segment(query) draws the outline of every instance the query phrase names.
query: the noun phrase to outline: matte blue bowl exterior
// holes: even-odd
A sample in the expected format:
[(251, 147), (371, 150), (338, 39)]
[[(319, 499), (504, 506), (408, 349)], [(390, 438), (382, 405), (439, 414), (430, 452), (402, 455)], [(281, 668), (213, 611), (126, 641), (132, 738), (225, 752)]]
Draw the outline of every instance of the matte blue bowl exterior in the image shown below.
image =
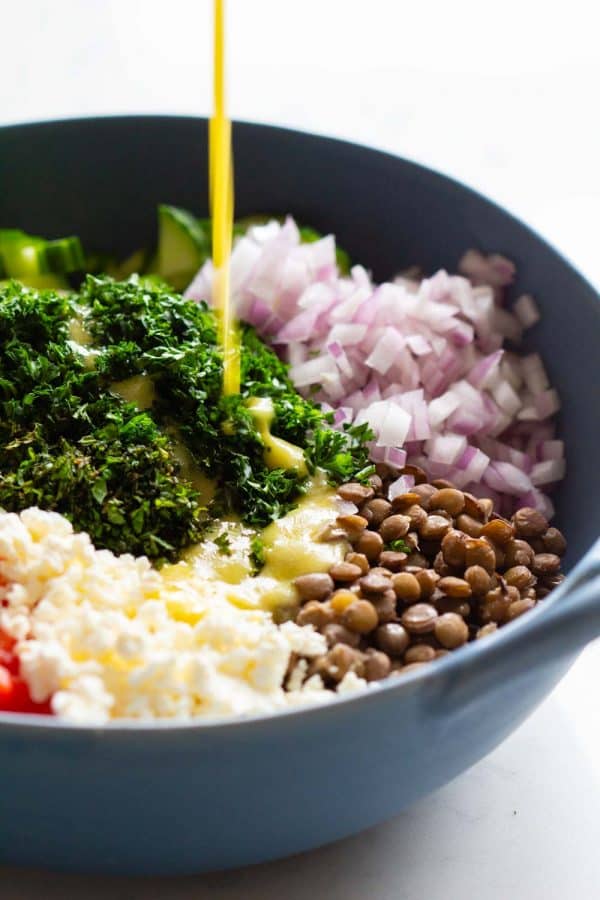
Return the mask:
[[(177, 873), (238, 866), (298, 852), (342, 837), (382, 821), (475, 763), (513, 730), (561, 678), (582, 644), (600, 628), (596, 583), (589, 582), (584, 604), (573, 589), (506, 628), (492, 641), (472, 645), (424, 671), (329, 706), (244, 721), (182, 726), (114, 726), (96, 729), (66, 726), (32, 717), (0, 716), (0, 861), (73, 870), (133, 873)], [(537, 296), (545, 318), (533, 335), (532, 346), (540, 348), (563, 398), (563, 430), (569, 436), (569, 476), (558, 495), (559, 517), (570, 539), (570, 562), (582, 557), (600, 531), (600, 515), (589, 499), (600, 496), (600, 468), (597, 463), (600, 305), (593, 289), (541, 239), (502, 210), (461, 185), (411, 163), (361, 147), (314, 136), (242, 123), (236, 127), (238, 214), (289, 210), (302, 220), (338, 234), (341, 244), (382, 278), (412, 263), (453, 269), (462, 251), (471, 245), (508, 254), (519, 266), (518, 290), (528, 289)], [(0, 129), (0, 226), (20, 226), (41, 234), (79, 233), (89, 246), (125, 253), (152, 237), (155, 203), (162, 201), (197, 208), (206, 169), (206, 123), (200, 120), (160, 117), (130, 117), (46, 123)]]

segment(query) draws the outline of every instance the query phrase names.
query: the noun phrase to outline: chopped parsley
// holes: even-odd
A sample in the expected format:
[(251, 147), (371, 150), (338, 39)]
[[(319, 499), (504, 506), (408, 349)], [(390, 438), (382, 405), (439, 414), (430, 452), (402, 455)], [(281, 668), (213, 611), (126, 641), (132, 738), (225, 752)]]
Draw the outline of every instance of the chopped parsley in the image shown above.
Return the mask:
[(398, 552), (403, 552), (410, 555), (411, 549), (405, 540), (399, 538), (392, 541), (388, 543), (388, 549)]
[(264, 566), (266, 561), (263, 541), (261, 537), (257, 535), (252, 540), (251, 545), (250, 560), (256, 572), (260, 571)]
[(216, 545), (219, 551), (223, 555), (232, 556), (231, 543), (229, 536), (226, 532), (222, 532), (222, 533), (212, 539), (214, 544)]
[[(271, 432), (303, 448), (309, 473), (321, 467), (333, 484), (370, 475), (366, 442), (371, 436), (364, 426), (336, 432), (318, 405), (301, 397), (290, 382), (287, 367), (248, 325), (242, 327), (241, 396), (222, 398), (222, 369), (214, 315), (205, 305), (186, 300), (161, 283), (133, 277), (124, 283), (89, 275), (76, 296), (28, 289), (13, 281), (0, 289), (0, 507), (14, 512), (33, 505), (63, 513), (78, 530), (88, 531), (97, 547), (175, 560), (184, 547), (200, 539), (208, 519), (218, 512), (235, 512), (248, 524), (261, 527), (287, 512), (306, 488), (306, 480), (293, 471), (266, 467), (262, 440), (245, 405), (248, 397), (269, 396), (276, 412)], [(197, 467), (218, 484), (213, 509), (205, 510), (199, 494), (183, 476), (172, 433), (175, 428)], [(143, 411), (114, 392), (110, 385), (141, 374), (153, 380), (152, 407)], [(77, 318), (91, 336), (95, 353), (93, 368), (86, 367), (86, 358), (70, 339), (69, 322)]]

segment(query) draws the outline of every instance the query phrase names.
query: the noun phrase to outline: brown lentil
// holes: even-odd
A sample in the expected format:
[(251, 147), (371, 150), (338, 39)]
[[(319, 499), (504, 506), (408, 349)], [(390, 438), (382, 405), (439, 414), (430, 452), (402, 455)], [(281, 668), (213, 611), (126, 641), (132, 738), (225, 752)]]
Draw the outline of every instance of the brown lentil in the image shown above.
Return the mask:
[[(322, 539), (345, 539), (352, 545), (343, 562), (332, 566), (329, 573), (312, 573), (294, 581), (301, 604), (295, 621), (311, 625), (324, 635), (329, 651), (309, 662), (308, 674), (320, 674), (326, 687), (335, 687), (349, 670), (370, 681), (409, 672), (463, 646), (467, 641), (479, 639), (528, 611), (561, 582), (560, 559), (566, 548), (564, 536), (536, 511), (528, 508), (517, 511), (510, 521), (494, 512), (492, 501), (460, 491), (441, 478), (429, 485), (420, 469), (410, 465), (399, 473), (414, 476), (416, 483), (410, 491), (389, 501), (388, 488), (398, 474), (381, 463), (369, 486), (353, 483), (341, 487), (339, 496), (357, 505), (361, 513), (342, 515), (328, 526)], [(407, 550), (392, 550), (389, 545), (398, 538), (406, 543)]]
[(520, 539), (516, 539), (510, 541), (505, 548), (505, 566), (508, 568), (521, 565), (529, 567), (533, 563), (534, 552), (530, 545), (525, 541)]
[(428, 564), (428, 560), (422, 553), (414, 552), (408, 555), (404, 568), (405, 570), (409, 570), (411, 567), (415, 569), (420, 568), (425, 568)]
[(535, 600), (531, 598), (522, 598), (512, 602), (509, 606), (507, 612), (507, 617), (510, 621), (533, 608), (536, 604)]
[(544, 587), (546, 587), (552, 590), (563, 582), (565, 578), (565, 575), (561, 573), (555, 574), (542, 576), (541, 581)]
[(430, 646), (426, 644), (415, 644), (407, 649), (404, 655), (404, 663), (409, 664), (421, 662), (428, 662), (434, 659), (436, 655), (436, 651)]
[(450, 576), (453, 570), (453, 567), (449, 566), (445, 559), (442, 550), (436, 554), (433, 565), (436, 572), (440, 578)]
[(494, 551), (490, 544), (484, 539), (467, 539), (465, 546), (465, 563), (467, 567), (477, 565), (483, 568), (491, 574), (495, 571), (496, 560)]
[(483, 501), (479, 500), (473, 495), (467, 492), (463, 492), (464, 500), (464, 510), (465, 514), (478, 521), (484, 521), (487, 517), (484, 513), (482, 503)]
[(354, 671), (358, 674), (363, 667), (362, 656), (359, 652), (344, 644), (336, 644), (327, 654), (325, 658), (326, 662), (326, 673), (329, 677), (338, 682), (350, 671)]
[(490, 545), (493, 550), (495, 558), (495, 569), (499, 570), (503, 568), (505, 564), (505, 553), (502, 547), (490, 541)]
[(407, 572), (404, 572), (393, 575), (392, 579), (392, 585), (396, 596), (401, 600), (407, 603), (413, 603), (419, 600), (421, 596), (421, 587), (415, 575)]
[(450, 527), (450, 522), (444, 517), (437, 515), (429, 515), (426, 520), (419, 529), (419, 533), (422, 538), (429, 540), (441, 540)]
[(347, 644), (352, 647), (357, 647), (360, 640), (359, 635), (340, 624), (332, 623), (327, 625), (321, 630), (327, 641), (330, 647), (340, 644)]
[(453, 517), (458, 515), (463, 511), (465, 504), (464, 494), (460, 491), (452, 487), (444, 487), (437, 490), (430, 498), (429, 503), (430, 509), (441, 509), (445, 510)]
[(363, 575), (367, 574), (370, 568), (369, 561), (364, 554), (351, 551), (345, 555), (345, 561), (359, 567)]
[(362, 575), (362, 571), (360, 567), (349, 562), (341, 562), (333, 565), (329, 570), (329, 574), (334, 581), (339, 582), (353, 582)]
[(366, 651), (364, 662), (364, 676), (367, 681), (378, 681), (388, 676), (391, 670), (391, 661), (388, 655), (381, 651), (370, 648)]
[(374, 497), (374, 491), (372, 487), (363, 485), (356, 482), (351, 482), (341, 485), (338, 489), (338, 494), (343, 500), (354, 503), (358, 506)]
[(404, 626), (410, 633), (419, 634), (425, 634), (433, 630), (437, 616), (437, 611), (435, 607), (430, 604), (422, 603), (418, 603), (408, 607), (402, 614), (401, 621)]
[(320, 601), (326, 599), (335, 587), (331, 576), (325, 573), (315, 573), (301, 576), (295, 579), (294, 584), (302, 601), (311, 601), (315, 600)]
[(464, 600), (456, 599), (443, 595), (438, 596), (434, 595), (432, 602), (435, 606), (439, 614), (443, 614), (451, 612), (461, 616), (466, 619), (471, 614), (471, 604)]
[(452, 576), (447, 576), (442, 578), (437, 585), (438, 589), (448, 596), (454, 599), (458, 598), (463, 599), (470, 597), (472, 592), (470, 585), (466, 580)]
[(537, 580), (528, 567), (521, 565), (512, 567), (505, 572), (503, 577), (508, 585), (513, 585), (522, 591), (530, 587), (535, 584)]
[(379, 528), (379, 532), (384, 541), (388, 543), (396, 539), (404, 537), (408, 532), (411, 526), (411, 519), (407, 516), (399, 514), (395, 514), (389, 516), (383, 520)]
[(479, 538), (482, 533), (483, 527), (482, 523), (473, 517), (466, 514), (463, 514), (458, 517), (456, 521), (457, 528), (470, 537), (475, 538)]
[(498, 517), (491, 520), (483, 526), (481, 535), (499, 545), (503, 546), (509, 542), (514, 536), (514, 528), (512, 524), (504, 519)]
[(409, 517), (411, 529), (418, 531), (424, 524), (427, 520), (427, 513), (423, 507), (418, 505), (414, 505), (405, 510), (405, 514)]
[(548, 529), (548, 523), (544, 516), (538, 511), (529, 507), (523, 507), (515, 512), (512, 519), (518, 538), (532, 538), (541, 537)]
[(532, 571), (539, 576), (543, 576), (556, 573), (559, 570), (561, 561), (559, 556), (552, 553), (539, 553), (534, 556), (532, 564)]
[(549, 553), (553, 553), (560, 556), (564, 555), (566, 548), (566, 541), (562, 533), (557, 529), (551, 526), (542, 537), (542, 541), (545, 551)]
[(367, 634), (375, 629), (378, 624), (378, 616), (373, 604), (366, 600), (356, 600), (345, 609), (343, 616), (343, 624), (352, 631), (361, 634)]
[(384, 550), (380, 555), (379, 562), (384, 566), (393, 572), (397, 572), (403, 568), (407, 559), (407, 554), (400, 551)]
[(391, 589), (381, 595), (375, 596), (370, 600), (377, 613), (379, 623), (382, 624), (392, 621), (396, 618), (396, 596), (394, 591)]
[(380, 493), (383, 486), (383, 482), (381, 477), (377, 474), (370, 476), (369, 483), (376, 493)]
[(338, 516), (336, 521), (340, 528), (346, 533), (348, 540), (353, 541), (357, 539), (363, 532), (369, 523), (364, 517), (354, 514), (345, 514), (347, 515)]
[(492, 621), (499, 623), (506, 619), (508, 607), (511, 601), (500, 586), (489, 591), (486, 595), (480, 610), (480, 620), (485, 623)]
[(465, 548), (466, 542), (465, 535), (461, 532), (455, 529), (451, 529), (445, 535), (441, 543), (441, 551), (445, 560), (448, 565), (457, 567), (464, 566), (465, 562)]
[(490, 574), (482, 567), (478, 565), (468, 566), (464, 574), (464, 578), (470, 586), (473, 594), (478, 595), (485, 595), (490, 588)]
[(482, 498), (477, 501), (485, 522), (490, 518), (493, 511), (493, 501), (489, 498)]
[(439, 580), (439, 577), (435, 570), (423, 568), (418, 571), (413, 573), (420, 587), (421, 595), (421, 599), (427, 599), (432, 595)]
[(364, 554), (371, 563), (376, 561), (384, 547), (384, 542), (381, 536), (378, 532), (370, 531), (365, 531), (355, 544), (355, 549), (360, 553)]
[(360, 579), (359, 585), (362, 593), (368, 595), (379, 595), (384, 593), (392, 587), (392, 581), (388, 574), (382, 574), (372, 569), (371, 572)]
[(434, 630), (435, 637), (444, 648), (453, 650), (461, 646), (467, 642), (469, 634), (468, 626), (462, 617), (453, 612), (449, 612), (442, 615), (436, 620)]
[(397, 495), (391, 502), (393, 511), (396, 512), (406, 510), (414, 505), (418, 505), (421, 498), (419, 494), (411, 491), (403, 494)]
[(346, 589), (339, 589), (333, 593), (329, 601), (329, 604), (331, 608), (336, 615), (342, 615), (348, 606), (356, 601), (357, 595), (350, 590)]
[(386, 517), (390, 515), (391, 511), (391, 504), (383, 498), (378, 497), (369, 501), (361, 508), (361, 513), (363, 509), (370, 511), (371, 515), (369, 526), (374, 528), (378, 528)]
[(314, 600), (309, 600), (299, 611), (296, 620), (299, 625), (312, 625), (319, 630), (333, 621), (334, 613), (333, 609), (325, 604)]
[(408, 674), (421, 668), (426, 663), (420, 662), (416, 662), (406, 665), (402, 666), (398, 671), (400, 675)]
[(480, 639), (492, 634), (499, 628), (496, 622), (490, 622), (478, 629), (475, 635), (476, 639)]
[(410, 637), (408, 631), (399, 623), (387, 623), (378, 627), (375, 633), (375, 643), (380, 649), (392, 657), (401, 657), (409, 646), (410, 642)]

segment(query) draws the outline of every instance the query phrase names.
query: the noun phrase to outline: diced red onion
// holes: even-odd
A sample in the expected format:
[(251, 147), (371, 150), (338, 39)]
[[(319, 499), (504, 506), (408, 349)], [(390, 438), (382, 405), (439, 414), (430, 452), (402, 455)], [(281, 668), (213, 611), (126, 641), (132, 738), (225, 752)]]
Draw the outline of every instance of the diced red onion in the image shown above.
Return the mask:
[[(335, 427), (367, 421), (373, 430), (372, 459), (398, 468), (410, 461), (425, 468), (430, 477), (448, 478), (479, 496), (489, 495), (507, 515), (522, 499), (551, 515), (552, 504), (538, 488), (560, 479), (564, 471), (564, 446), (555, 439), (552, 418), (561, 405), (538, 353), (523, 356), (504, 348), (504, 338), (515, 342), (539, 317), (539, 310), (530, 295), (522, 294), (510, 311), (501, 307), (504, 290), (514, 279), (514, 265), (502, 256), (469, 251), (459, 265), (466, 278), (441, 271), (424, 280), (415, 272), (376, 286), (363, 266), (354, 266), (349, 277), (341, 277), (335, 266), (335, 243), (330, 235), (312, 244), (301, 244), (297, 225), (289, 217), (283, 226), (278, 221), (250, 228), (245, 236), (237, 240), (231, 257), (233, 299), (239, 314), (277, 347), (290, 366), (290, 376), (300, 391), (333, 409)], [(211, 299), (213, 272), (209, 261), (194, 278), (186, 294), (196, 300)]]
[(408, 493), (414, 487), (415, 481), (414, 477), (410, 475), (402, 475), (390, 484), (388, 490), (388, 498), (391, 502), (398, 496)]
[(536, 463), (532, 468), (530, 477), (532, 484), (537, 487), (555, 482), (561, 480), (564, 476), (566, 467), (564, 459), (551, 459)]
[(540, 319), (540, 312), (533, 298), (529, 294), (524, 294), (517, 299), (513, 307), (514, 312), (523, 328), (526, 329), (537, 323)]

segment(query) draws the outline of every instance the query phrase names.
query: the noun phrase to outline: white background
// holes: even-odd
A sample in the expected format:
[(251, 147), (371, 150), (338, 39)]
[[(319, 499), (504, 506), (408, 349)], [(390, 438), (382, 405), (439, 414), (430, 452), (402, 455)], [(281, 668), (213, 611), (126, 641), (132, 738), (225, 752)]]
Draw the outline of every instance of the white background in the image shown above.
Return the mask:
[[(558, 247), (596, 286), (600, 285), (598, 210), (600, 199), (600, 154), (598, 33), (591, 1), (507, 0), (499, 5), (472, 0), (405, 2), (390, 0), (229, 0), (231, 116), (287, 125), (353, 139), (412, 158), (464, 180), (516, 213)], [(306, 898), (398, 900), (477, 898), (481, 900), (550, 900), (598, 897), (600, 878), (599, 838), (600, 714), (596, 693), (600, 678), (600, 647), (589, 648), (550, 698), (522, 728), (484, 762), (392, 822), (349, 841), (297, 858), (242, 872), (174, 880), (89, 879), (0, 869), (0, 894), (4, 900), (111, 898), (115, 900), (233, 898)], [(211, 99), (209, 0), (30, 0), (20, 4), (3, 1), (0, 63), (0, 123), (98, 113), (135, 112), (208, 113)]]

